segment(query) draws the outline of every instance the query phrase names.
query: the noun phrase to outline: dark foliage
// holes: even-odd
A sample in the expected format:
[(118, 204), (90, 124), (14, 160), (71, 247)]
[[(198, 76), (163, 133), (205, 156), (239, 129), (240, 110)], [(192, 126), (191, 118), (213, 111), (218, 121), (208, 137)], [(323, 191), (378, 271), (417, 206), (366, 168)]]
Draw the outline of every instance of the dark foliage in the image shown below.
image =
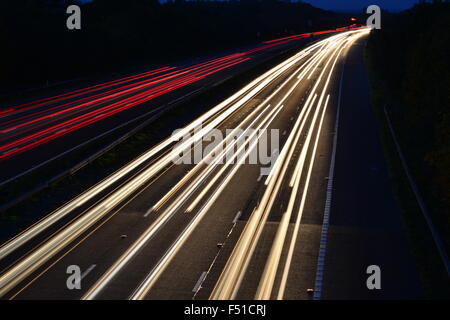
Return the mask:
[(210, 1), (172, 1), (161, 4), (156, 0), (96, 0), (80, 5), (82, 26), (81, 30), (67, 30), (66, 25), (66, 7), (75, 1), (12, 0), (0, 2), (0, 38), (2, 45), (3, 57), (1, 61), (0, 85), (2, 93), (15, 89), (94, 74), (111, 73), (125, 69), (131, 66), (142, 66), (149, 67), (192, 57), (216, 53), (243, 45), (249, 45), (266, 39), (313, 30), (344, 25), (347, 21), (344, 16), (312, 7), (308, 4), (297, 2), (293, 3), (274, 0)]

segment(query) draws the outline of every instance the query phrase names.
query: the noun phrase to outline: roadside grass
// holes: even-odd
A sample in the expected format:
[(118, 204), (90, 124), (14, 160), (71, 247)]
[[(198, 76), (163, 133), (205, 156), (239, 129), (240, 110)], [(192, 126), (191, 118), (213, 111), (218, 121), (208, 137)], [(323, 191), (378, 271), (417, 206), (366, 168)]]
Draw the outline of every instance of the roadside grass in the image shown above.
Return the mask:
[[(426, 300), (427, 299), (450, 299), (450, 280), (441, 259), (427, 224), (408, 181), (407, 177), (396, 149), (384, 112), (384, 106), (389, 102), (386, 98), (386, 93), (382, 91), (380, 84), (381, 79), (378, 78), (376, 70), (377, 67), (369, 50), (366, 46), (365, 60), (371, 86), (371, 99), (373, 110), (378, 121), (379, 131), (381, 138), (385, 156), (388, 166), (390, 179), (394, 193), (399, 203), (405, 228), (413, 257), (414, 257)], [(428, 207), (433, 210), (433, 204), (427, 203)]]

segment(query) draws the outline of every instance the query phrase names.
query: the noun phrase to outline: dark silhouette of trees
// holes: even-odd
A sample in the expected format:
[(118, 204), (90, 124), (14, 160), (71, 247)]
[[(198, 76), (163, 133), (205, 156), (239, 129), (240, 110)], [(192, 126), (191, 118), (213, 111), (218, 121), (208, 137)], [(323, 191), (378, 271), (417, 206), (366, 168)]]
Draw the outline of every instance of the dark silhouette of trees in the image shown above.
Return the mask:
[[(68, 30), (65, 23), (68, 16), (65, 11), (69, 3), (73, 5), (74, 1), (54, 0), (10, 0), (0, 2), (0, 37), (4, 57), (1, 61), (0, 92), (7, 92), (14, 89), (94, 74), (112, 73), (130, 66), (152, 66), (197, 56), (203, 56), (281, 36), (312, 30), (345, 25), (347, 21), (343, 15), (322, 10), (305, 3), (273, 0), (191, 1), (175, 0), (161, 4), (156, 0), (96, 0), (86, 3), (79, 3), (82, 14), (81, 30)], [(312, 26), (308, 25), (307, 20), (313, 21)]]
[(376, 84), (377, 96), (383, 97), (383, 103), (387, 103), (411, 169), (436, 219), (435, 223), (441, 230), (441, 234), (447, 243), (447, 248), (450, 247), (449, 229), (450, 221), (450, 125), (450, 61), (449, 57), (450, 49), (450, 2), (436, 1), (432, 3), (421, 3), (400, 14), (384, 17), (381, 30), (373, 32), (368, 43), (369, 55), (373, 64), (374, 77)]

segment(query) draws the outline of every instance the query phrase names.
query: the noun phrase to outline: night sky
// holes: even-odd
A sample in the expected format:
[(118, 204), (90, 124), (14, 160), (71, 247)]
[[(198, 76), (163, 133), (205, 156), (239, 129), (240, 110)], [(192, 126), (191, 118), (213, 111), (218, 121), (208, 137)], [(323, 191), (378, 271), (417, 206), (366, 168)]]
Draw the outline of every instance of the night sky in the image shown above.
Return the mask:
[(321, 8), (330, 10), (343, 11), (349, 11), (360, 12), (370, 5), (373, 4), (377, 5), (384, 9), (391, 11), (399, 11), (410, 8), (413, 4), (418, 2), (418, 0), (358, 0), (305, 0), (303, 1), (309, 3), (315, 6)]

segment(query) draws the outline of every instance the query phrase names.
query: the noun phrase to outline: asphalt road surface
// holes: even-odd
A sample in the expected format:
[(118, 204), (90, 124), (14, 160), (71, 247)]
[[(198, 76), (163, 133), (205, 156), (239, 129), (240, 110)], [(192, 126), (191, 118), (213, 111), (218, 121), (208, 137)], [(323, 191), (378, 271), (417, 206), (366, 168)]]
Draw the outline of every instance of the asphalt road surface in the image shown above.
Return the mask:
[[(375, 297), (410, 297), (417, 286), (417, 278), (406, 245), (397, 209), (390, 191), (381, 149), (367, 99), (368, 89), (361, 62), (362, 46), (369, 30), (359, 29), (340, 33), (314, 43), (265, 73), (185, 127), (147, 152), (0, 247), (0, 297), (7, 299), (311, 299), (310, 288), (316, 288), (323, 298), (364, 298), (373, 296), (364, 290), (366, 275), (363, 269), (367, 263), (380, 265), (382, 272), (382, 288)], [(69, 290), (67, 268), (74, 265), (81, 269), (80, 289)], [(324, 219), (329, 197), (328, 186), (331, 178), (333, 182), (331, 220)], [(324, 228), (328, 239), (324, 257), (319, 254), (323, 245)], [(194, 156), (201, 146), (204, 155), (192, 163)], [(338, 136), (335, 128), (337, 110), (340, 114)], [(329, 177), (331, 163), (335, 163), (335, 176)], [(319, 287), (316, 280), (322, 273), (324, 278)], [(278, 154), (271, 162), (265, 156)], [(343, 83), (341, 75), (347, 55)], [(324, 271), (316, 272), (323, 263)], [(362, 89), (362, 93), (354, 92), (354, 88)]]

